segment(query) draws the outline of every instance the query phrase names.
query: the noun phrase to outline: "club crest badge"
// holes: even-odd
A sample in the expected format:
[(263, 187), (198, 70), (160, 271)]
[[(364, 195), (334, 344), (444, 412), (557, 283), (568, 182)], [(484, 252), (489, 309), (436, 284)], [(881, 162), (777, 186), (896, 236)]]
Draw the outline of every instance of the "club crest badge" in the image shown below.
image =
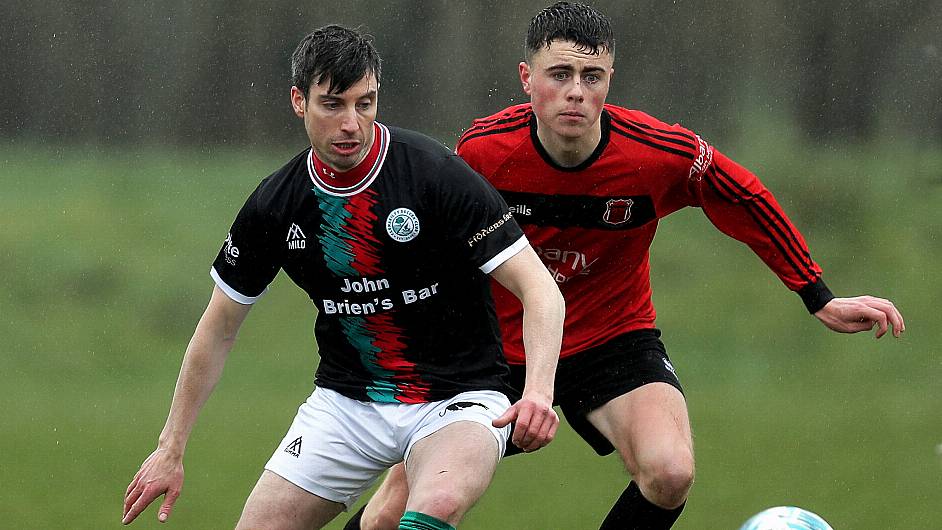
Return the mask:
[(620, 225), (629, 221), (631, 217), (631, 208), (634, 203), (633, 199), (611, 199), (606, 202), (606, 209), (603, 215), (603, 221), (612, 225)]
[(397, 208), (390, 213), (386, 220), (386, 229), (389, 236), (394, 240), (400, 242), (407, 242), (412, 240), (417, 237), (420, 231), (420, 226), (419, 219), (413, 211), (407, 208)]

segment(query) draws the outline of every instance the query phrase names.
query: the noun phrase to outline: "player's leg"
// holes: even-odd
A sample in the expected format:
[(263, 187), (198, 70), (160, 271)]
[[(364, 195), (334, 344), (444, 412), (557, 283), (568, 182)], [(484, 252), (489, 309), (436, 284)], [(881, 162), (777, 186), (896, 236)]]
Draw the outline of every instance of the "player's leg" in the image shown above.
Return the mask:
[(409, 489), (403, 463), (398, 463), (391, 468), (380, 486), (374, 493), (366, 505), (361, 508), (344, 526), (344, 530), (397, 530), (402, 516), (405, 510), (409, 494)]
[(405, 453), (405, 465), (409, 494), (399, 529), (446, 529), (455, 527), (465, 514), (484, 492), (492, 479), (496, 466), (508, 443), (510, 427), (494, 428), (491, 422), (508, 409), (511, 403), (505, 395), (494, 391), (473, 391), (460, 394), (448, 400), (436, 403), (430, 412), (422, 411), (422, 416), (416, 424)]
[[(607, 517), (601, 528), (669, 528), (680, 514), (694, 478), (694, 460), (691, 433), (685, 400), (680, 391), (667, 383), (650, 383), (616, 398), (590, 413), (587, 418), (616, 448), (633, 479)], [(628, 521), (640, 523), (635, 526)]]
[(645, 329), (624, 334), (605, 343), (561, 360), (558, 368), (556, 390), (561, 407), (571, 427), (602, 456), (617, 450), (633, 479), (606, 518), (602, 528), (670, 528), (680, 513), (693, 477), (693, 452), (687, 410), (679, 382), (656, 329)]
[(498, 460), (498, 444), (491, 432), (480, 424), (468, 421), (458, 421), (415, 443), (405, 465), (410, 492), (405, 509), (405, 514), (414, 513), (425, 514), (455, 527), (467, 511), (482, 495), (492, 479)]
[(246, 503), (236, 530), (274, 529), (293, 530), (307, 530), (321, 528), (345, 509), (342, 503), (332, 502), (312, 494), (270, 471), (265, 470), (256, 484)]

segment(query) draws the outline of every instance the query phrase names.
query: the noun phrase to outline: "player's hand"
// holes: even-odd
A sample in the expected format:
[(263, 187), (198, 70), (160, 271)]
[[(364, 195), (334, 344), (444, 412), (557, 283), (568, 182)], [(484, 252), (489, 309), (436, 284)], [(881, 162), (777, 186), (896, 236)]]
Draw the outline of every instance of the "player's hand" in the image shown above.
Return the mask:
[(504, 414), (492, 422), (493, 426), (500, 428), (515, 422), (511, 441), (525, 452), (535, 451), (551, 442), (555, 435), (560, 421), (552, 406), (552, 399), (524, 394), (523, 397), (509, 408)]
[(814, 314), (824, 325), (835, 331), (845, 333), (853, 333), (870, 330), (877, 326), (875, 337), (879, 339), (886, 334), (891, 325), (893, 329), (893, 335), (898, 338), (906, 330), (902, 315), (891, 301), (885, 299), (869, 296), (860, 296), (851, 298), (835, 298), (828, 302), (824, 307)]
[(173, 505), (180, 494), (183, 485), (184, 475), (182, 457), (175, 457), (170, 455), (167, 450), (157, 448), (144, 462), (127, 489), (124, 504), (122, 523), (126, 525), (130, 523), (158, 497), (165, 494), (164, 501), (158, 512), (158, 520), (165, 523), (170, 515)]

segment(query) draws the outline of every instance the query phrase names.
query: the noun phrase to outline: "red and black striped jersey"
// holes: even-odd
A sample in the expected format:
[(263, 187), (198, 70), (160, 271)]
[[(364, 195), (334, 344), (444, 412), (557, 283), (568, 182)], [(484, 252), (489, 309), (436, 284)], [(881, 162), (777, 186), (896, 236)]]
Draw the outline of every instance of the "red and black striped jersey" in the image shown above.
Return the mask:
[[(803, 238), (783, 212), (773, 196), (752, 173), (714, 149), (693, 132), (678, 125), (669, 125), (641, 112), (606, 104), (601, 116), (602, 136), (598, 147), (584, 163), (567, 169), (555, 163), (541, 145), (536, 134), (536, 121), (530, 104), (521, 104), (474, 122), (458, 141), (456, 152), (501, 192), (527, 236), (560, 287), (567, 304), (562, 357), (603, 343), (622, 333), (655, 326), (655, 311), (651, 298), (649, 251), (660, 219), (686, 206), (700, 207), (717, 229), (747, 244), (772, 269), (789, 289), (799, 292), (810, 312), (815, 312), (833, 297), (821, 279), (821, 269), (812, 259)], [(513, 295), (492, 281), (508, 361), (523, 364), (522, 307)]]

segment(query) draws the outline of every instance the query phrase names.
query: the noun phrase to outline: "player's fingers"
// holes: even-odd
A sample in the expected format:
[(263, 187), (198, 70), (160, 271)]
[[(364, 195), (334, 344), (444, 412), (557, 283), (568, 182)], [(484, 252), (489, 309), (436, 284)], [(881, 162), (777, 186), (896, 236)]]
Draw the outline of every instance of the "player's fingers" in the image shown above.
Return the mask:
[(898, 309), (894, 305), (891, 311), (888, 312), (888, 318), (893, 327), (893, 333), (895, 337), (899, 338), (900, 334), (905, 331), (905, 324), (902, 316)]
[(532, 411), (526, 407), (521, 407), (518, 411), (515, 427), (512, 436), (512, 442), (520, 448), (524, 448), (524, 440), (529, 438), (528, 433), (532, 420)]
[(128, 514), (132, 507), (142, 495), (145, 489), (143, 485), (140, 480), (137, 480), (134, 489), (129, 492), (124, 501), (123, 516), (125, 516)]
[(544, 418), (539, 431), (533, 440), (531, 446), (534, 451), (547, 445), (553, 440), (558, 423), (558, 419), (556, 416), (554, 411), (550, 410), (548, 414)]
[(145, 488), (142, 493), (133, 504), (122, 520), (122, 524), (128, 524), (134, 520), (152, 501), (162, 493), (155, 488), (151, 489)]
[(127, 488), (126, 495), (127, 496), (141, 484), (142, 478), (149, 470), (155, 457), (155, 453), (151, 453), (144, 461)]
[(168, 519), (172, 510), (173, 506), (180, 494), (180, 490), (167, 490), (165, 498), (158, 512), (158, 520), (165, 523)]
[(558, 415), (556, 415), (554, 410), (555, 421), (553, 421), (549, 431), (548, 442), (554, 440), (559, 426), (560, 422)]
[(539, 448), (538, 439), (540, 424), (537, 420), (535, 414), (531, 419), (531, 420), (526, 431), (522, 432), (521, 436), (517, 445), (522, 449), (528, 452), (535, 450)]
[(126, 499), (130, 496), (132, 491), (136, 488), (139, 482), (140, 478), (140, 470), (134, 477), (127, 487), (125, 499)]
[(497, 428), (501, 428), (508, 425), (514, 421), (517, 416), (517, 408), (515, 404), (509, 408), (499, 417), (493, 420), (492, 421), (492, 425)]
[(875, 336), (878, 340), (887, 332), (888, 326), (887, 314), (882, 311), (874, 309), (870, 309), (864, 317), (869, 323), (871, 328), (875, 326), (877, 329)]
[(887, 331), (887, 326), (884, 321), (884, 323), (877, 322), (877, 330), (875, 333), (875, 338), (878, 339), (885, 335)]
[(892, 301), (886, 299), (873, 297), (867, 297), (865, 301), (866, 305), (882, 312), (888, 321), (888, 325), (892, 325), (894, 336), (899, 337), (900, 333), (905, 330), (905, 324), (901, 314)]
[(533, 435), (524, 440), (524, 447), (529, 451), (535, 451), (545, 446), (553, 439), (559, 420), (555, 411), (551, 408), (548, 409), (535, 411), (531, 425), (530, 433)]

